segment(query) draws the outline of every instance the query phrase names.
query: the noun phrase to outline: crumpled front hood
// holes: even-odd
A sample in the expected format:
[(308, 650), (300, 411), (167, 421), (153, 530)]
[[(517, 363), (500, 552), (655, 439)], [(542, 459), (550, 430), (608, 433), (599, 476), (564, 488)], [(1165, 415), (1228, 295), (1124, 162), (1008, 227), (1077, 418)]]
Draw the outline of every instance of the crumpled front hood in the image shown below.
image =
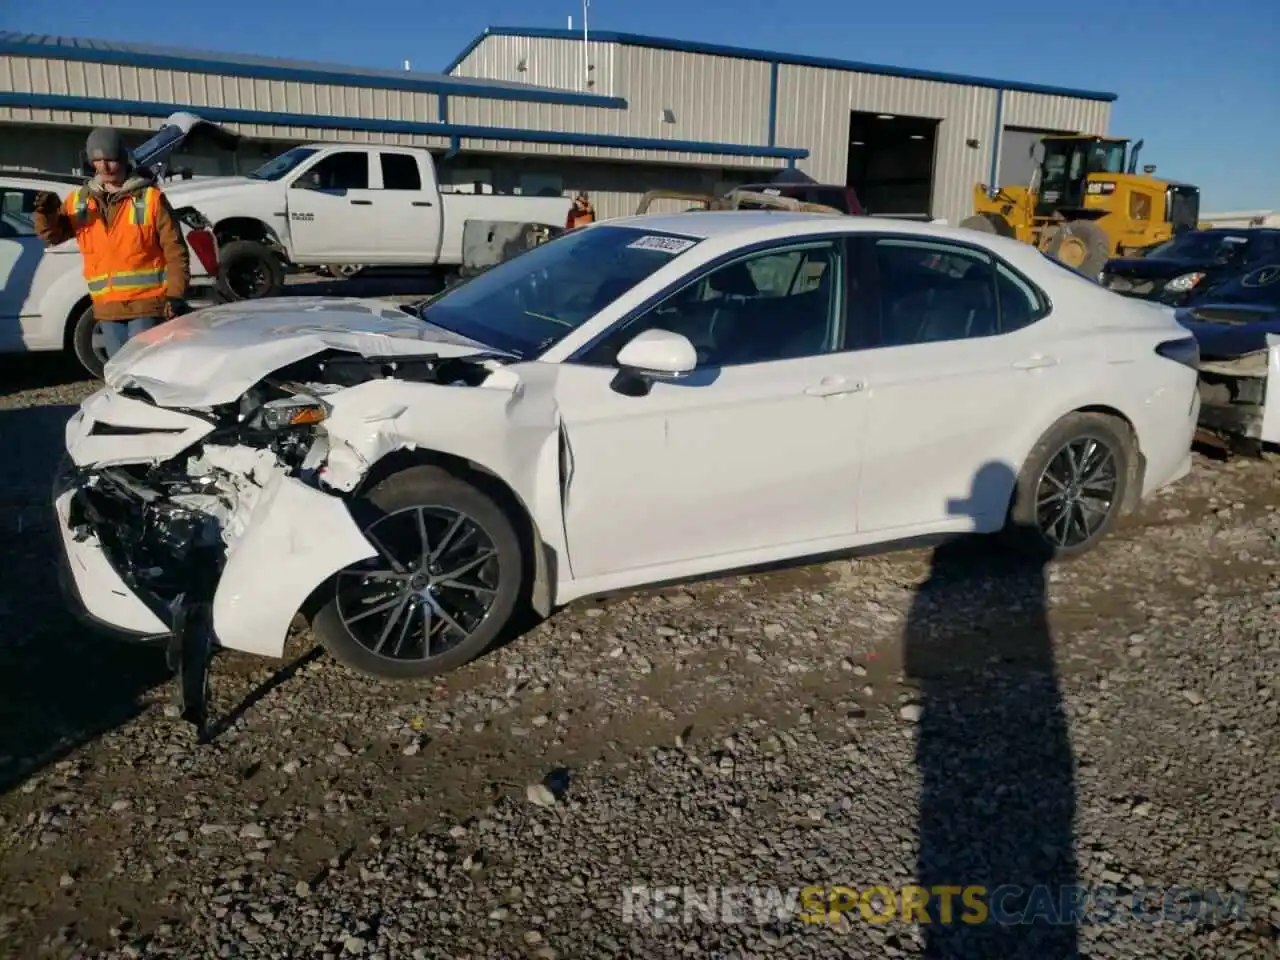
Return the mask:
[(355, 298), (301, 297), (239, 302), (200, 310), (169, 321), (133, 338), (104, 366), (104, 381), (116, 391), (132, 385), (141, 388), (160, 406), (198, 408), (233, 402), (264, 377), (285, 366), (333, 348), (371, 357), (386, 357), (435, 354), (450, 357), (482, 353), (498, 355), (503, 352), (419, 320), (388, 302)]

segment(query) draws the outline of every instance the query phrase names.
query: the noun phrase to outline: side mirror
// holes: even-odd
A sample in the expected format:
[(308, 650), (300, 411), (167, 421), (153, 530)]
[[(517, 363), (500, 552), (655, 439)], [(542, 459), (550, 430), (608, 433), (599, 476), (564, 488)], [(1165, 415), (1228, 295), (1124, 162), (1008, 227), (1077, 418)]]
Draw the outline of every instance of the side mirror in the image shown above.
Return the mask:
[(676, 379), (693, 371), (697, 365), (697, 353), (691, 341), (681, 334), (661, 329), (651, 329), (639, 333), (620, 350), (616, 360), (619, 370), (611, 385), (618, 392), (630, 396), (642, 396), (648, 393), (654, 381)]

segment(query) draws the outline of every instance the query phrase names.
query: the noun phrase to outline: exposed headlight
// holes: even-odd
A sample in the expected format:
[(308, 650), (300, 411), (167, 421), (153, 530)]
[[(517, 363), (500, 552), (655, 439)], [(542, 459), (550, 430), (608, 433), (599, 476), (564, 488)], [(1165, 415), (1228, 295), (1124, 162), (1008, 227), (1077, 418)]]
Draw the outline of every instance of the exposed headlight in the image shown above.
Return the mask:
[(275, 431), (292, 427), (318, 424), (328, 418), (329, 406), (317, 398), (304, 396), (296, 396), (267, 402), (260, 408), (254, 425), (260, 429)]
[(1191, 289), (1203, 279), (1205, 275), (1203, 272), (1191, 272), (1181, 275), (1173, 279), (1165, 287), (1165, 291), (1177, 293), (1185, 292)]

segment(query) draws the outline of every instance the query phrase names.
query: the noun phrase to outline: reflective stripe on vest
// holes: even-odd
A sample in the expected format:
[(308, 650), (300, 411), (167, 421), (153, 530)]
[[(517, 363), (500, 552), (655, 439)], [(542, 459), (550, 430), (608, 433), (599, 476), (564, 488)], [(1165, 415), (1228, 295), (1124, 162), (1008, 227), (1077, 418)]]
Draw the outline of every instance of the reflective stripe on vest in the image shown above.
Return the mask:
[(159, 299), (165, 296), (165, 258), (155, 223), (155, 212), (161, 200), (158, 188), (149, 187), (123, 201), (128, 207), (118, 212), (112, 224), (108, 228), (99, 200), (91, 195), (87, 188), (79, 188), (67, 198), (65, 210), (73, 222), (84, 262), (84, 274), (91, 298), (96, 303)]

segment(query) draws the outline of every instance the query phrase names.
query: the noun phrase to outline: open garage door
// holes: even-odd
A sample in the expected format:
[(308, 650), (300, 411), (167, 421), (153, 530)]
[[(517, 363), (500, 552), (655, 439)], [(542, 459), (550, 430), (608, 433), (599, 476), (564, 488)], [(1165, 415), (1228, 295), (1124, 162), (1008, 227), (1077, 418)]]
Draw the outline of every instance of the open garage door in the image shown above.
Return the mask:
[(1006, 126), (1002, 131), (1000, 149), (1000, 162), (997, 180), (999, 186), (1029, 186), (1037, 164), (1031, 154), (1031, 149), (1043, 136), (1054, 136), (1069, 135), (1072, 131), (1053, 130)]
[(932, 217), (932, 199), (938, 119), (859, 112), (851, 112), (847, 178), (847, 185), (853, 187), (868, 214), (928, 220)]

